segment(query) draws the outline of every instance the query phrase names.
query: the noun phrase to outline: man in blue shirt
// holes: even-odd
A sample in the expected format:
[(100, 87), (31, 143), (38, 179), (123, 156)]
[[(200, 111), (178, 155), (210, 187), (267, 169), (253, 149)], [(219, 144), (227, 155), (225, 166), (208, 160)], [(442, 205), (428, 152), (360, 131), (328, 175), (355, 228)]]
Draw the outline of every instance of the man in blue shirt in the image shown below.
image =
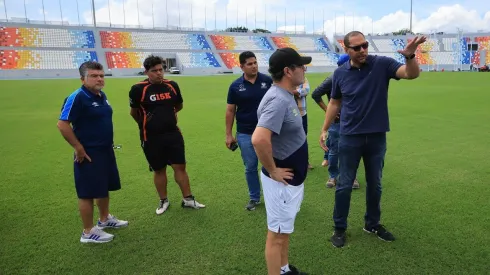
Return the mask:
[[(244, 51), (239, 56), (239, 61), (243, 74), (230, 85), (227, 98), (226, 119), (226, 144), (227, 148), (234, 150), (236, 145), (240, 148), (241, 154), (245, 168), (245, 177), (248, 185), (250, 201), (246, 206), (246, 210), (255, 210), (256, 205), (260, 203), (260, 184), (258, 174), (258, 160), (254, 149), (251, 142), (251, 137), (254, 131), (258, 121), (257, 114), (257, 109), (263, 97), (272, 84), (272, 79), (266, 75), (258, 72), (258, 66), (255, 54), (249, 51)], [(237, 124), (236, 134), (236, 138), (234, 138), (232, 132), (235, 115)]]
[(320, 138), (320, 143), (324, 150), (328, 150), (325, 145), (326, 132), (341, 109), (340, 118), (339, 160), (340, 174), (336, 189), (333, 217), (335, 230), (330, 240), (335, 247), (343, 247), (346, 240), (347, 219), (349, 212), (352, 187), (361, 158), (364, 162), (366, 181), (366, 207), (364, 231), (375, 234), (380, 239), (386, 241), (394, 241), (395, 237), (380, 223), (381, 212), (380, 207), (382, 174), (386, 149), (386, 133), (390, 130), (387, 104), (389, 79), (414, 79), (419, 76), (420, 70), (415, 57), (415, 52), (418, 46), (426, 41), (426, 37), (415, 37), (404, 49), (397, 52), (406, 57), (406, 64), (399, 63), (395, 59), (383, 56), (368, 55), (369, 44), (361, 32), (354, 31), (347, 34), (344, 38), (344, 47), (351, 60), (335, 70), (333, 77), (332, 92)]
[[(114, 236), (103, 231), (104, 228), (119, 228), (127, 226), (128, 222), (116, 218), (109, 213), (109, 191), (115, 191), (121, 189), (120, 180), (113, 147), (113, 129), (112, 116), (113, 112), (105, 93), (100, 90), (104, 87), (104, 75), (103, 66), (99, 63), (90, 61), (82, 64), (79, 69), (80, 74), (83, 85), (65, 99), (57, 125), (63, 137), (74, 149), (74, 174), (76, 191), (79, 199), (79, 209), (84, 228), (80, 239), (81, 243), (103, 243), (111, 241)], [(100, 217), (95, 228), (93, 222), (93, 204), (95, 198)]]

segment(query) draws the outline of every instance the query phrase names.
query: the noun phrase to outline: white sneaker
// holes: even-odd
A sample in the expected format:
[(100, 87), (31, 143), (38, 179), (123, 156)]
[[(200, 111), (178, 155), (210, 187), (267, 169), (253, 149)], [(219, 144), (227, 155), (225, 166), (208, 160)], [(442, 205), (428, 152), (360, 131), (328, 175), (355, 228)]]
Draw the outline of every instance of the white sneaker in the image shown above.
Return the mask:
[(81, 243), (106, 243), (112, 241), (114, 237), (114, 235), (105, 232), (101, 229), (97, 227), (93, 227), (88, 234), (82, 231), (82, 234), (80, 240)]
[(181, 206), (184, 207), (192, 208), (196, 209), (205, 208), (206, 206), (200, 203), (195, 200), (194, 196), (191, 196), (193, 197), (189, 200), (185, 198), (182, 201)]
[(164, 199), (166, 200), (160, 200), (158, 208), (156, 210), (156, 214), (158, 215), (162, 214), (167, 210), (169, 206), (169, 202), (168, 199)]
[(120, 228), (128, 226), (128, 221), (120, 220), (110, 214), (109, 213), (107, 220), (104, 222), (103, 223), (99, 220), (98, 219), (97, 226), (99, 229), (110, 228)]

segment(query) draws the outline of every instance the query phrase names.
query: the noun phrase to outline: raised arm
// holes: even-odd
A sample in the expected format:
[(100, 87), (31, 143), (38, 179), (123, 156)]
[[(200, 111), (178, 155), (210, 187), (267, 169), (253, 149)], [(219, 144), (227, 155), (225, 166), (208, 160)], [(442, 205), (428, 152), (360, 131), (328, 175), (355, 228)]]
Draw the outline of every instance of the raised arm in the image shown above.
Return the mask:
[(426, 40), (426, 36), (419, 37), (417, 36), (411, 41), (407, 45), (405, 49), (398, 51), (399, 53), (408, 58), (405, 65), (400, 66), (396, 71), (396, 78), (403, 79), (414, 79), (420, 76), (420, 68), (415, 57), (411, 58), (415, 53), (419, 45), (423, 44)]

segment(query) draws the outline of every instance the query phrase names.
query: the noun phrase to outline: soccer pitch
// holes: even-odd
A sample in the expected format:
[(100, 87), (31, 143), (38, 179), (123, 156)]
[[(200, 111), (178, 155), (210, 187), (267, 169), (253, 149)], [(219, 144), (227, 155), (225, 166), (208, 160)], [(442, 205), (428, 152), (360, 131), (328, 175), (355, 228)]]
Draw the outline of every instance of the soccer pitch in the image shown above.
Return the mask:
[[(228, 85), (238, 76), (180, 77), (166, 76), (178, 82), (184, 99), (184, 108), (179, 114), (179, 125), (184, 135), (191, 187), (198, 201), (206, 204), (207, 208), (198, 210), (180, 208), (181, 193), (168, 169), (170, 209), (160, 217), (155, 214), (158, 200), (152, 177), (140, 146), (137, 126), (129, 114), (128, 90), (140, 78), (106, 79), (105, 91), (114, 110), (115, 143), (123, 146), (115, 151), (121, 178), (122, 190), (111, 194), (111, 213), (129, 222), (129, 228), (107, 231), (116, 235), (114, 241), (106, 244), (83, 244), (79, 242), (81, 226), (73, 180), (72, 149), (64, 140), (56, 127), (63, 99), (80, 86), (80, 80), (37, 80), (1, 81), (0, 104), (1, 147), (0, 186), (0, 274), (75, 274), (99, 272), (118, 274), (267, 274), (264, 253), (267, 226), (263, 202), (256, 211), (248, 212), (244, 208), (249, 198), (239, 149), (233, 153), (225, 147), (225, 110)], [(420, 78), (412, 81), (391, 81), (389, 99), (391, 131), (388, 135), (388, 146), (383, 179), (382, 222), (398, 239), (392, 243), (386, 243), (362, 231), (365, 206), (365, 182), (363, 168), (359, 169), (360, 190), (353, 190), (346, 248), (338, 249), (331, 245), (334, 190), (325, 188), (327, 169), (320, 166), (323, 156), (318, 140), (324, 114), (308, 95), (308, 105), (310, 162), (316, 167), (308, 175), (305, 185), (305, 196), (290, 244), (290, 263), (311, 274), (456, 274), (486, 274), (490, 267), (490, 217), (489, 213), (490, 181), (490, 127), (490, 88), (489, 73), (422, 73)], [(312, 90), (325, 78), (327, 74), (307, 74)]]

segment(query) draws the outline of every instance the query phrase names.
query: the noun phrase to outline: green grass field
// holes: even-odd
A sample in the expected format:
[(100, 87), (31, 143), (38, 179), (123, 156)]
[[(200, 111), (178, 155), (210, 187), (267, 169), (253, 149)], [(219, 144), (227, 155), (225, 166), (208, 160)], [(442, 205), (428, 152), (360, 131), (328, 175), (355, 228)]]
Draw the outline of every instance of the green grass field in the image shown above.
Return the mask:
[[(170, 173), (169, 197), (171, 204), (167, 214), (155, 216), (158, 199), (139, 143), (137, 126), (129, 114), (128, 89), (137, 79), (107, 79), (105, 89), (114, 110), (115, 143), (123, 146), (116, 152), (123, 188), (112, 194), (111, 213), (130, 222), (130, 227), (115, 231), (116, 237), (112, 243), (83, 245), (79, 241), (81, 226), (73, 180), (72, 148), (62, 139), (56, 125), (63, 99), (80, 85), (79, 80), (45, 80), (1, 81), (0, 104), (1, 154), (0, 180), (0, 274), (77, 274), (86, 273), (141, 274), (266, 274), (264, 251), (266, 231), (265, 209), (263, 204), (253, 213), (244, 210), (248, 195), (239, 151), (232, 152), (225, 148), (224, 117), (228, 85), (237, 76), (176, 77), (184, 96), (184, 108), (179, 115), (179, 123), (185, 138), (189, 172), (193, 194), (208, 207), (197, 211), (180, 208), (181, 194)], [(423, 73), (418, 80), (391, 82), (389, 101), (391, 128), (383, 180), (382, 221), (398, 238), (394, 243), (386, 243), (362, 231), (365, 202), (365, 182), (362, 168), (359, 175), (361, 189), (353, 191), (348, 234), (348, 245), (342, 249), (336, 249), (330, 243), (334, 190), (325, 188), (327, 169), (320, 167), (323, 152), (318, 145), (319, 130), (323, 120), (323, 113), (309, 97), (309, 132), (310, 159), (316, 168), (309, 173), (305, 187), (305, 196), (291, 241), (289, 262), (312, 274), (488, 274), (490, 267), (490, 218), (489, 213), (490, 149), (489, 110), (490, 94), (488, 73)], [(321, 82), (325, 75), (308, 75), (313, 89)]]

